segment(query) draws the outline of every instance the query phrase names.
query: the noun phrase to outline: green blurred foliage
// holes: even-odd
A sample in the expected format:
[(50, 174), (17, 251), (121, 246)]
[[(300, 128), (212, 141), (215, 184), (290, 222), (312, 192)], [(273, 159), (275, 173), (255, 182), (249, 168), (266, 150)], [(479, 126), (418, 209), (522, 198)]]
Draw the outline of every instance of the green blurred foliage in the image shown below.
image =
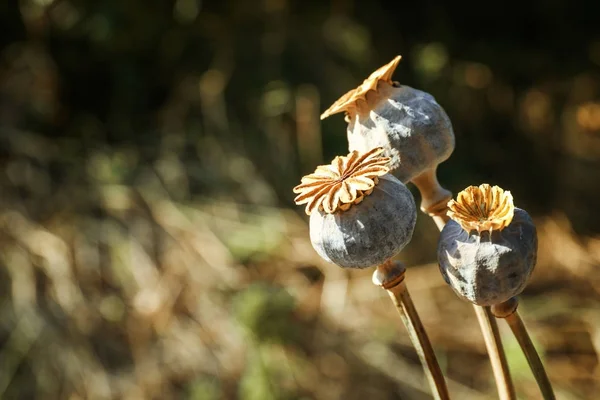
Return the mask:
[(298, 340), (299, 330), (293, 320), (294, 300), (288, 292), (281, 288), (272, 287), (259, 283), (249, 287), (242, 292), (237, 294), (233, 302), (235, 318), (243, 325), (250, 336), (259, 343), (267, 342), (275, 342), (284, 343)]

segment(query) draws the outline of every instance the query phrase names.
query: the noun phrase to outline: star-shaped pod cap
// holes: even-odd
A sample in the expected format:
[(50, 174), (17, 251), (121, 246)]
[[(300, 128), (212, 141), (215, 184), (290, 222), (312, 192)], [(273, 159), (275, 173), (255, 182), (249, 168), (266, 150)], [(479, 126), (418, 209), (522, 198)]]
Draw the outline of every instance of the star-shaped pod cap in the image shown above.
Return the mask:
[(483, 184), (479, 186), (471, 186), (467, 188), (459, 193), (456, 200), (450, 200), (448, 204), (448, 216), (459, 224), (465, 231), (469, 232), (475, 230), (480, 233), (484, 231), (502, 230), (511, 223), (514, 215), (514, 207), (512, 194), (497, 186), (491, 186), (488, 184)]
[(368, 78), (364, 80), (362, 84), (356, 88), (349, 91), (332, 104), (326, 111), (321, 114), (320, 118), (322, 120), (334, 114), (347, 111), (355, 106), (356, 102), (360, 100), (365, 100), (366, 96), (369, 91), (376, 91), (378, 86), (379, 82), (384, 82), (391, 85), (392, 81), (391, 78), (401, 59), (401, 56), (397, 55), (392, 61), (373, 72)]
[(388, 157), (381, 157), (382, 148), (376, 148), (362, 154), (354, 150), (346, 156), (338, 156), (328, 165), (318, 166), (314, 173), (303, 177), (300, 184), (292, 190), (299, 195), (295, 199), (296, 205), (306, 204), (305, 212), (309, 216), (316, 208), (330, 214), (340, 210), (344, 211), (349, 209), (351, 205), (360, 203), (366, 195), (370, 194), (378, 181), (378, 177), (390, 172), (387, 166), (390, 160)]

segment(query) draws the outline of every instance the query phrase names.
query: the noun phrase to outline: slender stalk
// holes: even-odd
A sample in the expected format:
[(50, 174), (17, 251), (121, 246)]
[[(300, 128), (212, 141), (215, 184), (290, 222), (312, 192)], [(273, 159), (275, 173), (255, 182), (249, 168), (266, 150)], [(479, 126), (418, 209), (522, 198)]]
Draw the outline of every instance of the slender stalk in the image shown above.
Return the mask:
[(416, 350), (428, 380), (434, 399), (439, 400), (445, 400), (450, 399), (446, 383), (434, 352), (424, 327), (421, 321), (407, 288), (404, 277), (406, 269), (398, 262), (388, 261), (377, 268), (373, 276), (373, 283), (384, 288), (388, 293), (398, 311), (403, 322), (407, 329), (412, 343)]
[[(485, 341), (486, 347), (496, 382), (498, 392), (500, 400), (515, 400), (516, 398), (514, 387), (511, 377), (496, 320), (491, 317), (489, 309), (474, 305), (474, 309)], [(441, 232), (445, 224), (450, 219), (447, 215), (447, 203), (452, 197), (452, 193), (445, 189), (439, 184), (436, 173), (437, 167), (426, 171), (412, 180), (419, 190), (421, 194), (421, 210), (432, 218)]]
[(482, 332), (497, 386), (499, 396), (501, 400), (516, 399), (516, 393), (509, 373), (509, 369), (500, 337), (498, 327), (489, 307), (484, 307), (473, 305)]
[(554, 400), (555, 396), (550, 382), (542, 362), (536, 350), (525, 326), (517, 310), (518, 304), (517, 297), (513, 298), (497, 306), (493, 306), (491, 311), (496, 317), (505, 319), (511, 329), (521, 348), (526, 358), (534, 376), (542, 394), (544, 400)]

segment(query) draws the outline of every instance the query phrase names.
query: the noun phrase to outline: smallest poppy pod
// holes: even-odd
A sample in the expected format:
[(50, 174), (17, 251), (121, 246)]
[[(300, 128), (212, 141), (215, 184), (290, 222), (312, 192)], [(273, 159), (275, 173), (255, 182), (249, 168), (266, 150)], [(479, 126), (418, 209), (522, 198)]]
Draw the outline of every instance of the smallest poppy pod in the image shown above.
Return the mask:
[(416, 209), (413, 197), (405, 185), (389, 173), (389, 158), (380, 156), (384, 149), (376, 148), (364, 153), (354, 151), (346, 156), (338, 156), (328, 165), (319, 166), (314, 173), (303, 177), (300, 184), (293, 189), (298, 195), (295, 199), (296, 204), (306, 204), (305, 212), (310, 216), (310, 236), (313, 247), (322, 258), (344, 268), (364, 268), (381, 264), (396, 255), (411, 239), (416, 220)]
[(445, 280), (460, 297), (480, 306), (489, 306), (506, 301), (522, 292), (535, 266), (537, 255), (537, 235), (535, 225), (526, 211), (514, 207), (511, 193), (498, 187), (484, 184), (477, 186), (471, 186), (459, 193), (456, 200), (452, 200), (448, 203), (450, 219), (441, 232), (438, 244), (438, 260), (441, 272)]

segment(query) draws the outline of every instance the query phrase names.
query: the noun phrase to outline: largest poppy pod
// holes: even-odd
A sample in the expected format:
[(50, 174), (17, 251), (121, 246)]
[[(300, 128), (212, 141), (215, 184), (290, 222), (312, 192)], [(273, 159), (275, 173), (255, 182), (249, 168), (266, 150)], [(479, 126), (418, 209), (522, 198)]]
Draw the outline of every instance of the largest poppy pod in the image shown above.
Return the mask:
[(345, 94), (321, 115), (321, 120), (335, 113), (345, 112), (348, 125), (349, 150), (363, 152), (376, 147), (384, 147), (386, 156), (391, 158), (390, 166), (392, 174), (405, 183), (418, 176), (426, 170), (434, 168), (450, 156), (455, 146), (454, 136), (451, 123), (446, 113), (430, 94), (392, 81), (391, 77), (402, 57), (398, 56), (389, 63), (375, 71), (358, 87)]
[(380, 265), (398, 253), (411, 239), (416, 220), (416, 208), (411, 194), (404, 184), (388, 172), (389, 158), (380, 156), (384, 149), (376, 148), (364, 153), (352, 152), (346, 156), (338, 156), (328, 165), (319, 166), (314, 173), (303, 177), (300, 185), (296, 186), (293, 191), (299, 195), (295, 199), (296, 204), (306, 204), (305, 212), (310, 216), (310, 236), (313, 247), (322, 258), (344, 268), (363, 268)]

